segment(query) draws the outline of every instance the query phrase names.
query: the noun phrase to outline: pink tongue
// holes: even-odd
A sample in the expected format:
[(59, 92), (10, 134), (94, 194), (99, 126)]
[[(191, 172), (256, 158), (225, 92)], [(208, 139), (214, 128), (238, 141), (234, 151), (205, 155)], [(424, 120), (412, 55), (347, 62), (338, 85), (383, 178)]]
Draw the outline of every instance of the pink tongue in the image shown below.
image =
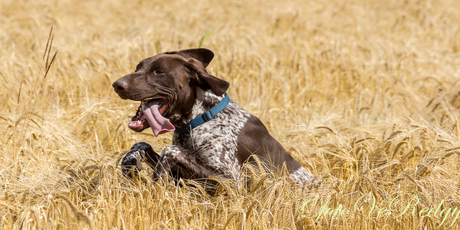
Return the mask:
[(175, 127), (170, 123), (168, 119), (162, 116), (161, 115), (158, 109), (159, 101), (155, 101), (150, 105), (145, 105), (144, 109), (143, 111), (147, 118), (147, 120), (152, 129), (153, 132), (155, 136), (157, 136), (164, 133), (175, 130)]

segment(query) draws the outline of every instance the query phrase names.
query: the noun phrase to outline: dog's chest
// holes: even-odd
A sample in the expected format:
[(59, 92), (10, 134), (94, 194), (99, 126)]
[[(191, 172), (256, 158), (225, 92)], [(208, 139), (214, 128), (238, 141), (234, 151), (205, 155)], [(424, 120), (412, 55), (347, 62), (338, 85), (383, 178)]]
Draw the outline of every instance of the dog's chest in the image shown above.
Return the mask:
[(231, 102), (228, 106), (211, 120), (193, 129), (190, 134), (180, 135), (176, 136), (174, 143), (189, 150), (207, 164), (214, 167), (222, 170), (227, 173), (237, 176), (240, 167), (236, 156), (238, 148), (237, 144), (238, 136), (250, 115), (247, 111), (243, 110), (240, 106), (233, 102)]

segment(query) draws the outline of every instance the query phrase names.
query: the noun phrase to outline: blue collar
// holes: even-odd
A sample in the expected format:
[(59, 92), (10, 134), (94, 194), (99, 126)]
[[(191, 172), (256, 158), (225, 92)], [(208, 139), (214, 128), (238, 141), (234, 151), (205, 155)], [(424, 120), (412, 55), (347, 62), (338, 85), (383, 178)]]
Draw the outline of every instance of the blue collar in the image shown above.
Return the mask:
[(176, 128), (174, 132), (176, 133), (174, 134), (181, 134), (187, 132), (189, 132), (200, 125), (210, 120), (216, 115), (224, 109), (226, 108), (230, 101), (230, 99), (227, 93), (225, 93), (225, 97), (217, 104), (209, 110), (193, 119), (192, 121), (186, 124), (179, 128)]

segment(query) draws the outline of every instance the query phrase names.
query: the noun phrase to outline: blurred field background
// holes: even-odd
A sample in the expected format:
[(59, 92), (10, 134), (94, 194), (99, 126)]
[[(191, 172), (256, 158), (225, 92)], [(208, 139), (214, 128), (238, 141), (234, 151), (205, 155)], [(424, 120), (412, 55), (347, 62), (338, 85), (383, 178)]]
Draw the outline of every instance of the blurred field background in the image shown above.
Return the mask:
[[(0, 225), (2, 229), (327, 229), (405, 229), (460, 228), (460, 196), (460, 125), (458, 119), (460, 112), (460, 2), (453, 0), (422, 0), (238, 1), (143, 1), (139, 0), (89, 1), (50, 1), (1, 0), (0, 7)], [(250, 188), (241, 189), (231, 181), (224, 181), (214, 196), (207, 195), (197, 183), (184, 181), (182, 187), (175, 187), (172, 183), (151, 181), (151, 171), (145, 169), (135, 181), (123, 177), (119, 165), (120, 157), (137, 141), (147, 141), (158, 152), (170, 144), (171, 134), (154, 138), (150, 130), (137, 134), (128, 129), (127, 120), (136, 110), (139, 103), (121, 100), (112, 90), (111, 82), (132, 71), (140, 60), (158, 53), (202, 46), (213, 50), (216, 56), (208, 68), (209, 72), (230, 82), (229, 96), (263, 121), (271, 132), (299, 162), (324, 182), (319, 187), (300, 192), (284, 173), (253, 174), (251, 167), (247, 171), (255, 182)], [(53, 41), (48, 40), (52, 27)]]

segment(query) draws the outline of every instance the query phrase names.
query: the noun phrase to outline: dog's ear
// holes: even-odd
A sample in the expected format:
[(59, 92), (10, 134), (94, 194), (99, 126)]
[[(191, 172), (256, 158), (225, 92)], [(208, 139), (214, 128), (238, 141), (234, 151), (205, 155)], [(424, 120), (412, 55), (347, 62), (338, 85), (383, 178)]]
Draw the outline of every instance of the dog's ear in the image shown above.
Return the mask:
[(207, 73), (201, 61), (199, 61), (193, 58), (188, 58), (185, 63), (185, 66), (191, 70), (197, 73), (199, 79), (195, 79), (199, 85), (208, 85), (211, 90), (217, 95), (219, 96), (225, 93), (229, 86), (229, 82), (211, 75)]
[(188, 49), (179, 51), (167, 52), (164, 54), (176, 54), (181, 56), (185, 58), (186, 59), (193, 58), (201, 62), (205, 68), (206, 68), (213, 58), (214, 57), (214, 53), (210, 50), (203, 48), (198, 48), (194, 49)]

